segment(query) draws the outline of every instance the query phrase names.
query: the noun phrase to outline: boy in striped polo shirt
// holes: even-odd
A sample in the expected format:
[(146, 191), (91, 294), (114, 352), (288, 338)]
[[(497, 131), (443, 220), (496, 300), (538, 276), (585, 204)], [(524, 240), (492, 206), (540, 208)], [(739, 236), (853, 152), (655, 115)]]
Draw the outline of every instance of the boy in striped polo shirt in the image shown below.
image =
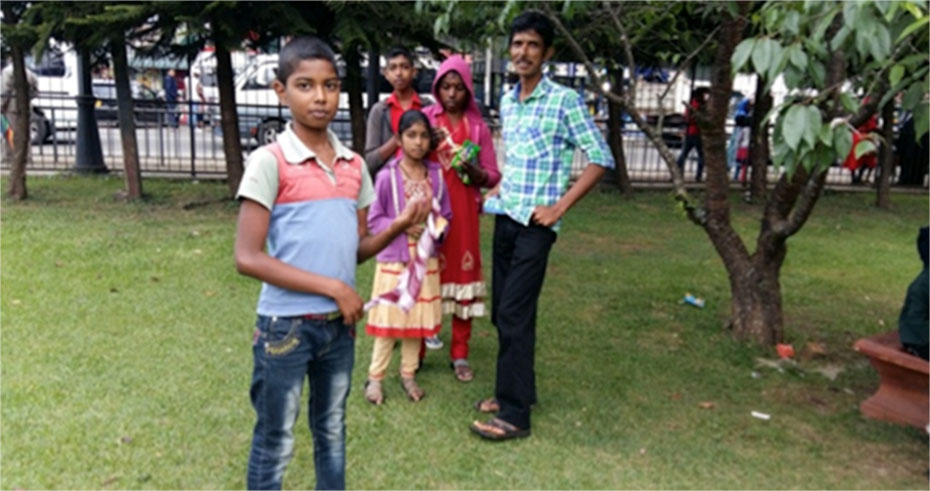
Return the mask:
[(293, 429), (299, 410), (303, 378), (310, 377), (309, 425), (313, 436), (317, 489), (343, 489), (345, 485), (345, 402), (349, 391), (354, 355), (355, 323), (361, 318), (363, 302), (354, 289), (356, 265), (377, 253), (412, 224), (424, 221), (430, 209), (427, 202), (411, 202), (389, 227), (375, 236), (367, 234), (367, 210), (374, 197), (371, 181), (362, 158), (344, 146), (327, 127), (338, 109), (340, 85), (334, 54), (328, 45), (316, 38), (302, 37), (290, 41), (281, 51), (274, 89), (280, 101), (291, 109), (292, 121), (275, 142), (251, 153), (237, 196), (241, 201), (235, 247), (236, 270), (263, 281), (257, 308), (258, 318), (253, 338), (254, 367), (250, 395), (257, 416), (248, 466), (247, 483), (249, 489), (281, 489), (284, 471), (293, 453)]

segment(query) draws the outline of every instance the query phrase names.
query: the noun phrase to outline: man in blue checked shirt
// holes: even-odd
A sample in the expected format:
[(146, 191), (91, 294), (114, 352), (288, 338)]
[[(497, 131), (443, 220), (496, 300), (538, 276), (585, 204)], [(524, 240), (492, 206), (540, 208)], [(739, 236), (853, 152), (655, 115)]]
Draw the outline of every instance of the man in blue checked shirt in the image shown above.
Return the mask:
[[(547, 17), (537, 12), (525, 12), (514, 20), (511, 28), (509, 48), (512, 64), (519, 77), (517, 87), (503, 95), (501, 102), (502, 129), (506, 160), (500, 184), (488, 194), (484, 210), (497, 212), (494, 235), (493, 260), (492, 321), (499, 331), (499, 344), (495, 396), (476, 402), (476, 410), (497, 415), (485, 422), (475, 421), (469, 429), (490, 441), (530, 436), (530, 409), (537, 402), (534, 367), (535, 334), (537, 307), (550, 249), (556, 239), (562, 216), (597, 183), (614, 163), (603, 137), (588, 114), (581, 96), (574, 90), (552, 82), (542, 72), (543, 64), (552, 56), (553, 26)], [(568, 188), (573, 152), (577, 148), (584, 150), (590, 162), (574, 185)]]

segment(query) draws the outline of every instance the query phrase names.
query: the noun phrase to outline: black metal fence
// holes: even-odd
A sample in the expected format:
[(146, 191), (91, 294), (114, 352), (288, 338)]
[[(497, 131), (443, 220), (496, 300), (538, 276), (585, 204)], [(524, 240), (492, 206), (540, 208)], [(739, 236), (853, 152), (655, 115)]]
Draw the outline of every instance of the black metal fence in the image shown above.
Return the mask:
[[(142, 174), (197, 178), (225, 176), (225, 159), (218, 104), (197, 104), (186, 100), (174, 105), (144, 99), (135, 101), (136, 138)], [(67, 171), (73, 167), (75, 158), (76, 107), (56, 106), (36, 106), (33, 117), (31, 159), (26, 171)], [(628, 120), (622, 127), (624, 152), (628, 172), (632, 183), (667, 183), (671, 178), (667, 165), (647, 137)], [(259, 146), (272, 140), (290, 118), (288, 108), (278, 105), (238, 104), (239, 136), (244, 156)], [(111, 171), (121, 171), (123, 167), (123, 154), (120, 131), (117, 122), (116, 100), (100, 99), (95, 107), (104, 162)], [(671, 116), (662, 136), (677, 158), (681, 148), (681, 121)], [(351, 124), (347, 111), (340, 109), (331, 127), (344, 143), (351, 146)], [(827, 182), (832, 185), (846, 185), (854, 182), (853, 173), (840, 167), (839, 162), (829, 170)], [(697, 151), (691, 151), (684, 165), (686, 182), (695, 180), (697, 168)], [(573, 176), (579, 175), (587, 162), (583, 152), (576, 152), (573, 161)], [(494, 131), (499, 164), (505, 165), (505, 158), (498, 131)], [(868, 170), (862, 174), (862, 183), (868, 185), (878, 178), (876, 171)], [(777, 169), (768, 167), (769, 181), (777, 179)], [(596, 117), (597, 124), (606, 132), (606, 121)], [(9, 159), (5, 155), (0, 168), (9, 169)], [(490, 120), (491, 128), (498, 129), (497, 120)], [(897, 182), (898, 167), (891, 183)], [(731, 167), (731, 177), (738, 178)], [(922, 185), (927, 186), (926, 175)], [(46, 120), (44, 124), (38, 114)]]

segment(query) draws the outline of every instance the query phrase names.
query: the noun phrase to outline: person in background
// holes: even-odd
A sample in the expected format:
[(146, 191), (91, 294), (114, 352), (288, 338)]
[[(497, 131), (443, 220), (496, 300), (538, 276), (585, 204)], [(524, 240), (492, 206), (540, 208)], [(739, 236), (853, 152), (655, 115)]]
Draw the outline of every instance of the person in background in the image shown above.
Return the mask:
[(917, 241), (917, 248), (923, 267), (921, 271), (908, 287), (904, 304), (900, 313), (898, 327), (900, 340), (905, 351), (924, 359), (928, 360), (928, 346), (930, 335), (930, 307), (928, 307), (928, 295), (930, 295), (930, 276), (928, 276), (928, 255), (930, 255), (930, 237), (928, 237), (928, 226), (920, 229)]
[(378, 172), (391, 157), (399, 157), (401, 153), (399, 137), (397, 135), (398, 124), (401, 116), (405, 111), (412, 109), (422, 109), (425, 105), (416, 92), (413, 82), (417, 74), (414, 55), (404, 47), (395, 47), (388, 52), (383, 74), (394, 89), (388, 98), (373, 105), (368, 115), (366, 137), (365, 158), (370, 174), (375, 177)]
[(169, 69), (163, 80), (163, 88), (165, 96), (167, 124), (172, 127), (178, 127), (179, 123), (177, 108), (177, 102), (179, 93), (179, 89), (177, 81), (175, 77), (175, 69)]
[[(440, 65), (433, 83), (432, 94), (439, 101), (423, 110), (430, 119), (438, 136), (438, 146), (435, 160), (441, 164), (451, 199), (453, 216), (448, 235), (441, 247), (441, 270), (443, 314), (452, 314), (450, 353), (451, 365), (456, 379), (462, 382), (472, 381), (474, 374), (468, 360), (473, 318), (485, 315), (486, 286), (483, 277), (480, 244), (479, 216), (481, 209), (481, 187), (494, 188), (500, 179), (492, 136), (482, 117), (475, 100), (471, 70), (462, 55), (452, 55)], [(468, 145), (478, 145), (470, 153)]]
[(709, 88), (702, 87), (694, 90), (685, 112), (685, 117), (687, 124), (685, 131), (683, 147), (677, 161), (678, 168), (684, 173), (684, 164), (691, 150), (696, 149), (698, 158), (698, 165), (696, 173), (696, 182), (702, 181), (704, 162), (704, 156), (700, 132), (695, 114), (701, 111), (709, 95)]

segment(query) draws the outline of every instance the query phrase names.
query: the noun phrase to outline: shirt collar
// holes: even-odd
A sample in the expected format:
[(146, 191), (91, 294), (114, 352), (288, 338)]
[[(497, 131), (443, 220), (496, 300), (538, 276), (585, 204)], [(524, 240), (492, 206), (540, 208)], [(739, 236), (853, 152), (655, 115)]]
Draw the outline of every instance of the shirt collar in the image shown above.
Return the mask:
[[(389, 106), (394, 106), (399, 109), (403, 109), (397, 97), (396, 92), (392, 92), (389, 97), (385, 100), (385, 104)], [(411, 109), (416, 109), (422, 107), (422, 103), (421, 100), (416, 92), (414, 92), (411, 101)]]
[[(546, 94), (550, 91), (552, 83), (544, 73), (529, 97), (522, 101), (525, 103), (536, 98), (539, 98)], [(520, 102), (519, 96), (521, 88), (521, 82), (518, 82), (514, 87), (510, 93), (510, 94), (514, 101)]]
[[(288, 163), (294, 165), (300, 164), (308, 160), (316, 158), (316, 154), (303, 143), (297, 136), (292, 127), (293, 122), (288, 122), (284, 131), (277, 136), (277, 141), (281, 147), (283, 156)], [(334, 150), (336, 160), (352, 160), (354, 157), (354, 153), (340, 141), (332, 130), (327, 129), (327, 137)]]

